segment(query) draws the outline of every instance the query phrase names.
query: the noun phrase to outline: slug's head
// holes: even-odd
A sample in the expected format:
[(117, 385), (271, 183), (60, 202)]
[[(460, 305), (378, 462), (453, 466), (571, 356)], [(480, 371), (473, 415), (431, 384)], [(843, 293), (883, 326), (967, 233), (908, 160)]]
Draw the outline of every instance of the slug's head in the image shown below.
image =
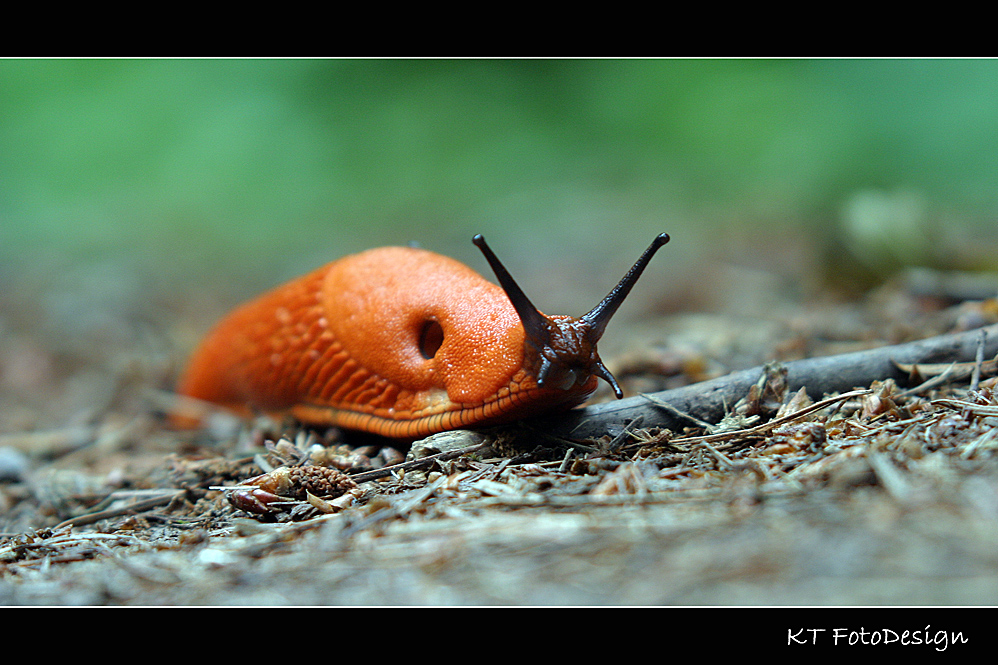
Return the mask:
[(656, 251), (670, 239), (668, 234), (663, 233), (658, 235), (624, 277), (596, 307), (582, 317), (548, 316), (537, 310), (487, 244), (481, 234), (475, 236), (472, 241), (480, 248), (520, 318), (525, 332), (524, 364), (535, 377), (538, 387), (569, 390), (576, 386), (584, 386), (595, 376), (603, 379), (611, 386), (618, 398), (624, 396), (614, 377), (603, 364), (597, 352), (597, 345), (609, 321), (622, 303)]

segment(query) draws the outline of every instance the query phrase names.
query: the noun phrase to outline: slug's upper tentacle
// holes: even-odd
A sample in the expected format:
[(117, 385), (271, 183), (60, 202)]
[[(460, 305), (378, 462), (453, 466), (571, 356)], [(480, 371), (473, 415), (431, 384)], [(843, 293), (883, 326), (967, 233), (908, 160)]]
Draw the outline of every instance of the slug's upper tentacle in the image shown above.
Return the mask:
[(623, 393), (611, 372), (604, 366), (597, 352), (597, 344), (604, 332), (609, 321), (616, 312), (658, 249), (669, 241), (669, 234), (663, 233), (658, 235), (628, 272), (601, 302), (588, 313), (577, 319), (561, 316), (546, 316), (535, 307), (479, 233), (472, 240), (481, 250), (521, 320), (525, 334), (525, 361), (532, 367), (539, 387), (556, 387), (567, 389), (575, 385), (583, 385), (594, 376), (605, 379), (619, 399)]
[(599, 304), (580, 318), (591, 326), (595, 340), (599, 340), (602, 336), (609, 321), (616, 312), (635, 284), (654, 255), (661, 246), (669, 242), (670, 236), (666, 233), (660, 233), (654, 240), (620, 281)]

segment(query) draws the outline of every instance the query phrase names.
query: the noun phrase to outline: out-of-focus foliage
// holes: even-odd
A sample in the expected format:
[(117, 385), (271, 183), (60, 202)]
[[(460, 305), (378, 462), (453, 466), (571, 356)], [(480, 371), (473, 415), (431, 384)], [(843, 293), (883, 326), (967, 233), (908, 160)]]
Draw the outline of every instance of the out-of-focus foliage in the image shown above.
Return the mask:
[[(470, 235), (481, 230), (530, 255), (547, 256), (555, 239), (569, 256), (597, 245), (633, 250), (663, 228), (687, 239), (684, 254), (709, 251), (712, 239), (726, 232), (778, 235), (794, 224), (836, 238), (869, 264), (938, 261), (920, 228), (950, 231), (958, 240), (992, 234), (998, 190), (998, 61), (735, 60), (0, 60), (0, 255), (7, 260), (59, 256), (83, 258), (123, 255), (182, 268), (246, 261), (291, 274), (354, 249), (414, 239), (442, 248), (457, 242), (468, 257)], [(921, 201), (915, 226), (892, 223), (891, 201), (901, 201), (899, 215), (912, 215), (911, 201)]]

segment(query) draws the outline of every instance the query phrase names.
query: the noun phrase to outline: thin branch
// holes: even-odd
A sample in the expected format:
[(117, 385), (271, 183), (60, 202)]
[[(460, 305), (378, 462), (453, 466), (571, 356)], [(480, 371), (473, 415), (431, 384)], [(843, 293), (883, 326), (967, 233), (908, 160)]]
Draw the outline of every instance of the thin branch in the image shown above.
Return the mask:
[[(54, 529), (58, 529), (69, 525), (78, 526), (95, 523), (100, 520), (124, 515), (137, 514), (159, 506), (166, 505), (184, 493), (183, 489), (157, 489), (134, 492), (113, 493), (109, 498), (113, 499), (120, 494), (131, 502), (123, 501), (121, 505), (95, 511), (70, 518), (58, 524)], [(144, 495), (149, 498), (135, 498)], [(100, 505), (107, 505), (107, 500)]]
[(418, 469), (430, 466), (437, 461), (446, 461), (467, 454), (472, 454), (490, 445), (489, 440), (475, 445), (431, 455), (415, 460), (401, 463), (366, 472), (351, 475), (350, 478), (359, 484), (368, 481), (390, 476), (397, 471)]
[(742, 438), (765, 434), (778, 427), (830, 406), (836, 403), (872, 393), (868, 388), (849, 392), (819, 401), (790, 414), (753, 427), (720, 433), (701, 436), (680, 438), (670, 440), (669, 444), (688, 443), (706, 443), (723, 441), (735, 438)]
[(981, 330), (978, 341), (978, 345), (974, 368), (970, 386), (970, 390), (975, 391), (977, 390), (980, 378), (984, 357), (984, 349), (987, 338), (987, 330)]
[[(980, 347), (984, 357), (994, 357), (998, 352), (998, 324), (986, 328), (852, 353), (786, 362), (788, 389), (793, 393), (803, 387), (814, 397), (867, 387), (875, 380), (894, 379), (900, 386), (909, 385), (909, 375), (898, 365), (975, 362)], [(712, 380), (672, 390), (594, 405), (542, 420), (544, 429), (551, 434), (580, 439), (604, 436), (608, 430), (621, 427), (638, 416), (644, 416), (644, 426), (678, 429), (689, 424), (690, 418), (712, 423), (719, 422), (725, 414), (726, 405), (734, 404), (743, 397), (765, 372), (764, 367), (755, 367)], [(670, 404), (672, 409), (664, 410), (656, 406), (655, 400)], [(985, 343), (980, 342), (982, 332), (986, 334)]]

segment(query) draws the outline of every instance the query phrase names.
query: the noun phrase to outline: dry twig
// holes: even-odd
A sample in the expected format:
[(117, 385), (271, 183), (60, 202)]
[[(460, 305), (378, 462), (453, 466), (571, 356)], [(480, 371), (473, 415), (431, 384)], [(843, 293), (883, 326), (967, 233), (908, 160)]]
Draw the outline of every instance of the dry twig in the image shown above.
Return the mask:
[[(902, 366), (932, 363), (975, 362), (980, 348), (985, 358), (998, 355), (998, 324), (986, 328), (846, 354), (788, 362), (784, 364), (789, 392), (795, 392), (804, 387), (813, 395), (831, 394), (867, 386), (876, 380), (894, 379), (899, 385), (908, 383), (909, 378)], [(746, 394), (765, 372), (765, 367), (758, 367), (681, 388), (590, 406), (543, 420), (545, 428), (552, 434), (577, 438), (595, 438), (640, 416), (644, 417), (644, 426), (678, 429), (689, 423), (689, 418), (716, 423), (725, 415), (726, 405), (734, 404)], [(655, 400), (667, 403), (672, 407), (664, 410), (655, 404)], [(981, 334), (986, 334), (986, 342), (980, 344)]]

